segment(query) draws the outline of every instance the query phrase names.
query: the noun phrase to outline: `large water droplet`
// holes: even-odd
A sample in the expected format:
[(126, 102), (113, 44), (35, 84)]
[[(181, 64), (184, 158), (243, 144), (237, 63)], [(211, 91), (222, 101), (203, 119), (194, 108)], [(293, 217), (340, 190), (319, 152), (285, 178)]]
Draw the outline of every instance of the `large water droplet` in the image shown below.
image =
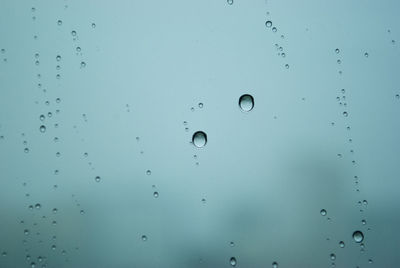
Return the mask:
[(364, 237), (363, 233), (360, 231), (355, 231), (352, 236), (353, 236), (354, 241), (357, 243), (361, 243), (363, 241)]
[(237, 261), (235, 257), (231, 257), (230, 260), (230, 265), (234, 267), (235, 266), (237, 265)]
[(207, 142), (207, 134), (202, 131), (198, 131), (194, 133), (192, 138), (192, 142), (197, 148), (201, 148), (205, 146)]
[(243, 94), (239, 99), (239, 106), (242, 111), (247, 112), (251, 111), (253, 109), (254, 105), (254, 99), (251, 95), (247, 94)]

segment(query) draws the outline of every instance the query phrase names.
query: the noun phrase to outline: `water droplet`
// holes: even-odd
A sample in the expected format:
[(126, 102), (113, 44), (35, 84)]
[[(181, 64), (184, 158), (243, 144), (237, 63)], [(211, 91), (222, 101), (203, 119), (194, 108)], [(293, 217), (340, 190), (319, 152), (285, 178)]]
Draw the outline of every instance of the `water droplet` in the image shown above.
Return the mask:
[(31, 262), (31, 268), (35, 268), (36, 266), (35, 262)]
[(400, 94), (397, 94), (395, 95), (396, 99), (400, 99)]
[(192, 137), (192, 142), (197, 148), (201, 148), (205, 146), (207, 142), (207, 134), (202, 131), (198, 131), (194, 133)]
[(24, 148), (24, 152), (27, 153), (29, 153), (29, 148)]
[(366, 220), (364, 219), (361, 221), (363, 225), (366, 225)]
[(331, 255), (330, 253), (330, 258), (331, 260), (335, 260), (336, 258), (336, 256), (333, 252)]
[(40, 128), (40, 132), (44, 133), (46, 131), (46, 127), (43, 125), (41, 125)]
[(85, 68), (86, 67), (86, 63), (82, 61), (80, 65), (81, 68)]
[(57, 22), (58, 26), (61, 26), (62, 24), (62, 20), (58, 20)]
[(29, 235), (29, 230), (27, 229), (25, 229), (24, 232), (25, 235)]
[(348, 117), (348, 112), (344, 111), (343, 114), (343, 116)]
[(55, 214), (59, 211), (58, 210), (57, 208), (53, 208), (52, 212)]
[(336, 55), (337, 54), (341, 53), (340, 52), (340, 51), (337, 47), (335, 50)]
[(367, 200), (363, 200), (363, 205), (368, 205), (368, 204)]
[(272, 264), (272, 268), (278, 268), (278, 263), (277, 262), (273, 262)]
[(61, 60), (61, 56), (59, 55), (56, 56), (56, 61), (60, 61)]
[(228, 244), (232, 247), (236, 246), (234, 245), (236, 244), (232, 241)]
[(267, 29), (268, 28), (272, 27), (272, 21), (266, 21), (265, 26), (266, 24)]
[(247, 94), (243, 94), (239, 99), (239, 106), (242, 111), (247, 112), (251, 111), (253, 109), (254, 105), (254, 99), (251, 95)]
[(94, 23), (92, 23), (91, 26), (92, 28), (96, 28), (96, 24)]
[(234, 1), (232, 0), (227, 0), (227, 3), (230, 5), (232, 5)]
[(100, 176), (96, 176), (95, 179), (96, 182), (100, 182), (101, 178)]
[(40, 209), (41, 208), (41, 204), (37, 203), (35, 206), (36, 209)]
[(146, 175), (151, 175), (151, 170), (147, 170), (146, 173)]
[(326, 216), (327, 215), (327, 211), (324, 209), (323, 208), (320, 212), (320, 213), (322, 216)]
[(231, 257), (230, 260), (230, 265), (234, 267), (235, 266), (237, 265), (237, 261), (235, 257)]
[(339, 58), (337, 61), (338, 64), (341, 64), (341, 60)]
[(369, 55), (366, 51), (364, 54), (365, 57), (369, 57)]
[(77, 32), (73, 30), (72, 32), (71, 30), (71, 35), (75, 37), (77, 33), (75, 33)]
[(199, 103), (198, 106), (199, 108), (203, 108), (203, 103)]
[(80, 210), (80, 214), (82, 215), (86, 213), (85, 212), (84, 210)]
[(157, 198), (158, 198), (159, 194), (156, 190), (153, 194), (154, 197)]
[(371, 260), (370, 258), (368, 261), (369, 264), (372, 264), (373, 262), (372, 258)]
[(360, 231), (355, 231), (352, 236), (355, 242), (357, 243), (361, 243), (363, 241), (364, 237), (363, 233)]
[(146, 235), (142, 235), (141, 240), (143, 241), (147, 241), (147, 236)]
[(2, 254), (3, 257), (6, 257), (7, 256), (7, 252), (3, 251)]
[(285, 68), (288, 69), (289, 69), (290, 65), (289, 67), (289, 64), (285, 64)]
[(276, 33), (277, 32), (277, 28), (276, 27), (272, 27), (272, 32)]
[(345, 243), (342, 241), (340, 241), (339, 244), (340, 248), (344, 248), (345, 247)]

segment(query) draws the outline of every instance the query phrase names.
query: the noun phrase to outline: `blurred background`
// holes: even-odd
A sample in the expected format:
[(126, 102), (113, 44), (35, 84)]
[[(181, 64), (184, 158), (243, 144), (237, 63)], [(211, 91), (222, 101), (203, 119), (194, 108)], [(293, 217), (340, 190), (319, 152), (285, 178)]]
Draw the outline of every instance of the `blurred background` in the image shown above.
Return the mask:
[(195, 1), (189, 0), (154, 1), (0, 0), (0, 267), (114, 268), (199, 267), (398, 267), (400, 242), (399, 226), (400, 108), (399, 70), (400, 66), (400, 3), (395, 0), (376, 1), (212, 0)]

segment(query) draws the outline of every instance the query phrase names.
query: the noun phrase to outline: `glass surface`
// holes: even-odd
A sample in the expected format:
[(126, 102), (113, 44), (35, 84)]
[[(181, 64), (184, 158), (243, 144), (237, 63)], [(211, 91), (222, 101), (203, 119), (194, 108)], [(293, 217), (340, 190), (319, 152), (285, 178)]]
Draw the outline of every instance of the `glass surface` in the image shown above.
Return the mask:
[(351, 1), (206, 0), (198, 1), (178, 0), (164, 1), (0, 0), (0, 267), (114, 268), (263, 267), (398, 267), (400, 242), (399, 226), (400, 106), (400, 36), (400, 1)]

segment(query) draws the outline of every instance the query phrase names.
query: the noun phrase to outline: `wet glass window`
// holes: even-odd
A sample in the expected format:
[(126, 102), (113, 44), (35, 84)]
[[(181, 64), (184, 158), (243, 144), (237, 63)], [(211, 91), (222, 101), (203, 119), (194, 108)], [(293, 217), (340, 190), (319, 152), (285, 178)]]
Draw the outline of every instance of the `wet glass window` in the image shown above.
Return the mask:
[(396, 1), (348, 1), (209, 0), (195, 1), (180, 0), (160, 1), (129, 0), (109, 1), (47, 0), (22, 1), (2, 0), (0, 6), (0, 268), (66, 268), (109, 267), (171, 268), (354, 267), (397, 267), (400, 260), (399, 210), (400, 122), (400, 82), (398, 73), (400, 60), (400, 3)]

